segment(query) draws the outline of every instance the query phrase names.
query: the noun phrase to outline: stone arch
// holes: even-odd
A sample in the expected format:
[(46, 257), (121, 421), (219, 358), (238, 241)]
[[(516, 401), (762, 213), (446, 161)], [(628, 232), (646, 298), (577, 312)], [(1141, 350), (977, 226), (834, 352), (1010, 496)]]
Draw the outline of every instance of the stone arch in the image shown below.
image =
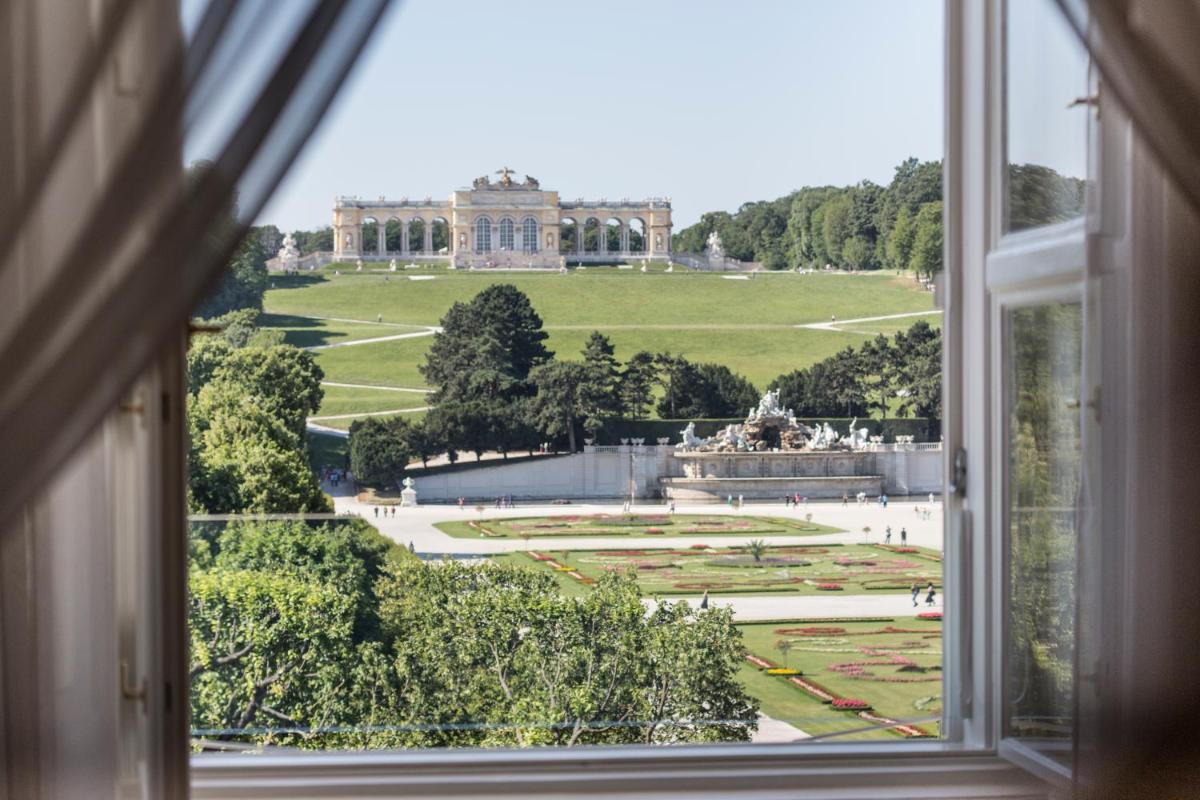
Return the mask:
[(600, 221), (597, 217), (589, 217), (585, 219), (582, 228), (583, 252), (596, 253), (600, 252), (601, 248), (601, 236), (603, 233), (603, 227)]
[(522, 252), (531, 253), (539, 251), (538, 239), (539, 227), (537, 220), (532, 216), (527, 216), (521, 221), (520, 239)]
[(396, 215), (388, 218), (385, 224), (385, 247), (388, 254), (401, 253), (404, 249), (404, 224)]
[(475, 219), (473, 224), (474, 242), (474, 251), (477, 253), (487, 253), (492, 251), (492, 223), (490, 218), (486, 216), (480, 216)]
[(577, 220), (572, 217), (561, 217), (559, 223), (559, 250), (560, 254), (569, 254), (578, 252), (580, 239), (579, 234), (579, 225)]
[(360, 253), (364, 255), (382, 255), (380, 246), (383, 234), (378, 218), (373, 215), (367, 215), (362, 218), (360, 225), (361, 237), (361, 244)]
[(505, 216), (500, 219), (498, 226), (498, 237), (497, 250), (510, 252), (516, 249), (516, 240), (515, 235), (516, 227), (513, 219), (509, 216)]
[(413, 217), (408, 222), (406, 226), (407, 240), (407, 252), (425, 253), (426, 226), (425, 220), (420, 217)]
[(627, 241), (626, 250), (632, 253), (646, 253), (646, 234), (647, 229), (644, 219), (640, 217), (633, 217), (628, 220), (626, 236)]
[(429, 221), (430, 231), (431, 248), (433, 254), (449, 253), (451, 242), (450, 226), (448, 220), (442, 216), (435, 216)]
[(613, 215), (604, 220), (604, 235), (601, 241), (601, 251), (612, 253), (619, 253), (624, 251), (625, 225), (623, 220)]

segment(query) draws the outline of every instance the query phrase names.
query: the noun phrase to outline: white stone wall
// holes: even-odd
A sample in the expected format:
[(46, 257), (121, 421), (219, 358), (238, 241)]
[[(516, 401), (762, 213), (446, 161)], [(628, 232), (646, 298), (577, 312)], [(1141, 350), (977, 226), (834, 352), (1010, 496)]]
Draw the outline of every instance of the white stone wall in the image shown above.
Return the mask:
[[(682, 477), (682, 465), (673, 455), (673, 446), (617, 446), (613, 447), (588, 447), (584, 453), (533, 459), (507, 464), (491, 462), (490, 465), (416, 478), (419, 502), (454, 502), (460, 496), (472, 501), (490, 501), (500, 495), (511, 495), (517, 500), (592, 499), (615, 499), (628, 497), (632, 484), (638, 497), (652, 497), (659, 491), (659, 477)], [(883, 476), (885, 491), (892, 495), (940, 493), (942, 489), (942, 449), (917, 449), (866, 453), (859, 457), (874, 459), (874, 468), (869, 472)]]

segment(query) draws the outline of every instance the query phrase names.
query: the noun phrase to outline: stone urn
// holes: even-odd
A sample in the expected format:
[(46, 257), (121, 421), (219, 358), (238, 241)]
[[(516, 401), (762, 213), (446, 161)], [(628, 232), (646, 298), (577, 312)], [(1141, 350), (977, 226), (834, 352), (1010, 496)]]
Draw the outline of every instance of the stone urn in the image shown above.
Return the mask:
[(404, 488), (401, 492), (401, 507), (418, 507), (417, 493), (415, 486), (415, 480), (411, 477), (406, 477), (403, 482)]

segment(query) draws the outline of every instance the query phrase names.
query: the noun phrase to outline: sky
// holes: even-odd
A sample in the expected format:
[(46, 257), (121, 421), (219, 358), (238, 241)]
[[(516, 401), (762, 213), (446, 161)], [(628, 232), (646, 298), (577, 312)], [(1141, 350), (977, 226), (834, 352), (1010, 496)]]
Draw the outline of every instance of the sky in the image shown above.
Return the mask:
[(771, 199), (805, 185), (847, 185), (866, 179), (885, 185), (903, 158), (938, 159), (943, 149), (943, 0), (608, 0), (600, 4), (566, 0), (409, 0), (389, 10), (333, 106), (258, 220), (290, 230), (329, 226), (334, 196), (446, 199), (451, 191), (504, 166), (534, 177), (565, 200), (671, 197), (676, 231), (693, 223), (706, 211), (735, 211), (743, 202)]

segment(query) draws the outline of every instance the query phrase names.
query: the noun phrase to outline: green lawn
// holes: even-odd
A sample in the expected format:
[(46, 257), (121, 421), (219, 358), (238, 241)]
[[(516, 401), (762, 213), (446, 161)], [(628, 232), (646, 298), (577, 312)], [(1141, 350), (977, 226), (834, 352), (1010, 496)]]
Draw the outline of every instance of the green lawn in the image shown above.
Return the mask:
[[(781, 374), (810, 365), (876, 332), (891, 333), (909, 327), (917, 317), (858, 324), (853, 331), (802, 330), (795, 325), (811, 322), (931, 310), (933, 297), (908, 278), (886, 273), (847, 275), (764, 273), (751, 280), (728, 280), (720, 274), (662, 271), (662, 264), (648, 274), (609, 267), (535, 274), (466, 272), (434, 267), (395, 273), (354, 272), (353, 265), (330, 265), (314, 274), (275, 277), (265, 299), (264, 326), (284, 329), (287, 341), (303, 347), (379, 337), (437, 324), (453, 302), (468, 300), (491, 283), (511, 283), (526, 293), (546, 325), (549, 348), (561, 357), (577, 359), (588, 334), (598, 329), (611, 338), (618, 359), (627, 359), (639, 350), (677, 353), (695, 361), (718, 362), (747, 377), (760, 391)], [(426, 387), (419, 370), (433, 337), (419, 337), (316, 351), (327, 381), (413, 388)], [(365, 396), (344, 399), (351, 411), (383, 410)], [(433, 280), (407, 280), (416, 272)], [(362, 320), (345, 322), (319, 318)], [(372, 323), (381, 315), (384, 325)]]
[[(357, 419), (364, 419), (365, 417), (351, 417), (335, 419), (322, 419), (314, 420), (315, 423), (323, 426), (340, 430), (348, 431), (352, 424)], [(425, 415), (426, 411), (416, 411), (412, 412), (406, 412), (397, 414), (379, 415), (379, 418), (384, 419), (395, 417), (402, 417), (414, 422), (418, 421)]]
[(851, 323), (842, 328), (843, 332), (852, 333), (860, 333), (866, 335), (872, 335), (881, 333), (889, 336), (899, 329), (906, 329), (919, 321), (926, 321), (933, 329), (941, 329), (944, 315), (939, 311), (931, 314), (890, 320), (883, 320), (872, 322)]
[(323, 385), (324, 396), (317, 416), (373, 412), (422, 407), (428, 404), (428, 395), (420, 392), (402, 392), (379, 389)]
[(940, 589), (942, 568), (938, 552), (922, 548), (906, 548), (903, 554), (881, 545), (801, 544), (770, 547), (759, 562), (739, 547), (706, 548), (696, 545), (683, 549), (652, 549), (561, 551), (548, 544), (520, 554), (526, 565), (535, 564), (552, 571), (562, 586), (572, 589), (592, 582), (611, 571), (632, 571), (644, 596), (719, 594), (773, 594), (838, 595), (879, 593), (906, 593), (913, 581), (922, 586), (931, 581)]
[[(817, 620), (739, 624), (748, 653), (779, 667), (786, 661), (780, 643), (787, 643), (786, 665), (834, 696), (865, 700), (877, 715), (899, 721), (940, 716), (942, 680), (941, 620), (898, 618), (868, 621), (825, 621)], [(768, 674), (764, 668), (747, 663), (739, 673), (748, 692), (759, 699), (764, 714), (790, 723), (813, 736), (857, 729), (872, 724), (851, 712), (837, 710), (780, 675)], [(837, 739), (898, 740), (902, 735), (884, 730), (845, 736)], [(927, 733), (936, 734), (939, 728), (935, 721), (914, 723)]]
[(437, 523), (435, 527), (457, 538), (523, 538), (527, 535), (532, 539), (548, 537), (619, 536), (641, 539), (667, 539), (680, 536), (709, 535), (786, 535), (801, 536), (844, 532), (838, 528), (800, 520), (719, 515), (616, 515), (594, 514), (547, 517), (472, 520)]

